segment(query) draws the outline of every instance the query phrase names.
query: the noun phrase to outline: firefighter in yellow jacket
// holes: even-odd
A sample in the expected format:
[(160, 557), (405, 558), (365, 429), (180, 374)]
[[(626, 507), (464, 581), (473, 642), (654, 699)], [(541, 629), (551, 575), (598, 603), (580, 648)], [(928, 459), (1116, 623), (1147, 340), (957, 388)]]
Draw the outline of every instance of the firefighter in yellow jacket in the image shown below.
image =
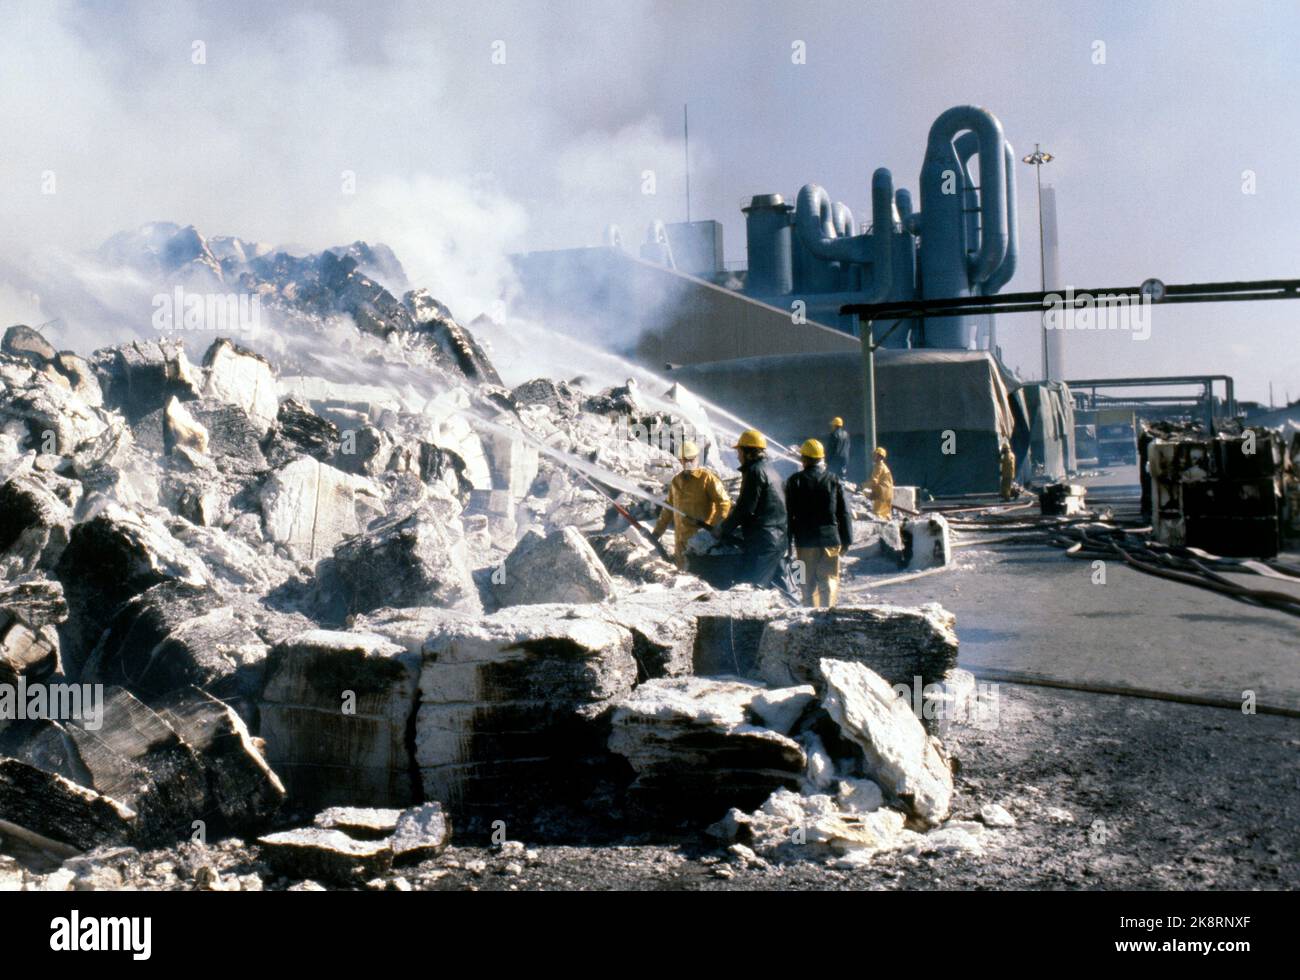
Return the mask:
[(1009, 501), (1015, 497), (1014, 484), (1016, 469), (1015, 457), (1008, 443), (1003, 442), (1000, 454), (1000, 499)]
[(894, 484), (892, 473), (885, 462), (887, 453), (884, 447), (877, 447), (874, 451), (874, 466), (866, 489), (872, 503), (872, 512), (878, 518), (886, 520), (891, 519), (894, 494)]
[(674, 532), (674, 557), (679, 567), (684, 566), (686, 545), (690, 538), (701, 529), (715, 527), (727, 516), (731, 508), (730, 499), (720, 478), (708, 468), (698, 466), (699, 448), (693, 441), (684, 441), (679, 451), (681, 472), (675, 476), (668, 487), (666, 506), (661, 509), (653, 534), (656, 540), (660, 539), (671, 521)]

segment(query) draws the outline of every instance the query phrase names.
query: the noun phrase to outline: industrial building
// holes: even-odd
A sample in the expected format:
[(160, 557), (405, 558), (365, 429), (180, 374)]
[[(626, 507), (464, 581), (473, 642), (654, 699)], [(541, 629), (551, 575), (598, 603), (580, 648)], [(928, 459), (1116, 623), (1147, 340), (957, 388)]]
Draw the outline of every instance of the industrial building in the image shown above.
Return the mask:
[[(854, 442), (852, 477), (864, 476), (866, 456), (861, 342), (855, 318), (840, 313), (846, 304), (994, 295), (1013, 277), (1019, 258), (1014, 153), (997, 118), (983, 107), (957, 106), (941, 114), (931, 126), (919, 183), (919, 207), (884, 167), (871, 176), (872, 214), (861, 225), (849, 208), (815, 183), (806, 184), (790, 204), (781, 193), (755, 194), (745, 208), (747, 269), (723, 268), (723, 226), (714, 220), (652, 225), (637, 255), (626, 249), (618, 229), (610, 229), (603, 246), (517, 255), (521, 311), (558, 322), (591, 321), (604, 337), (615, 324), (629, 354), (655, 370), (669, 369), (687, 386), (735, 411), (781, 441), (794, 442), (823, 431), (832, 415), (844, 417)], [(943, 495), (997, 490), (999, 442), (1011, 441), (1021, 473), (1060, 479), (1075, 465), (1073, 402), (1061, 379), (1024, 381), (1001, 361), (992, 316), (950, 316), (876, 323), (876, 441), (890, 448), (897, 479)]]

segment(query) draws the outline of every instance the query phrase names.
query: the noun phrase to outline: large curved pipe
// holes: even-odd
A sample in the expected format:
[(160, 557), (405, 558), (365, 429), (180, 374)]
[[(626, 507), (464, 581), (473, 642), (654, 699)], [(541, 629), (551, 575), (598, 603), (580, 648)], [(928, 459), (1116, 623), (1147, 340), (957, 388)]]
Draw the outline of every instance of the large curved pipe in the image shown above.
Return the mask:
[(858, 237), (870, 237), (872, 246), (873, 288), (866, 302), (881, 302), (887, 298), (893, 284), (893, 239), (895, 213), (894, 206), (894, 192), (891, 172), (885, 168), (879, 168), (873, 173), (872, 186), (872, 212), (873, 224), (870, 236)]
[(809, 184), (801, 188), (796, 201), (795, 220), (795, 229), (800, 241), (812, 255), (825, 261), (863, 263), (871, 261), (870, 242), (863, 236), (843, 236), (836, 229), (835, 208), (827, 192), (820, 185)]
[(981, 108), (967, 105), (953, 107), (941, 114), (931, 127), (923, 170), (922, 193), (922, 213), (927, 213), (932, 205), (941, 205), (934, 199), (934, 189), (943, 185), (943, 172), (950, 169), (956, 174), (962, 167), (953, 139), (964, 130), (974, 131), (980, 151), (981, 225), (979, 251), (972, 263), (970, 278), (977, 283), (985, 282), (992, 277), (1005, 257), (1008, 241), (1006, 201), (1006, 154), (998, 151), (1005, 143), (1001, 125), (992, 114)]
[(842, 235), (838, 228), (852, 229), (852, 215), (845, 206), (832, 203), (825, 189), (815, 184), (804, 185), (797, 198), (795, 216), (795, 229), (800, 241), (810, 254), (825, 261), (871, 265), (873, 269), (873, 297), (864, 301), (875, 302), (885, 297), (892, 283), (892, 248), (891, 237), (894, 230), (894, 197), (892, 175), (888, 169), (879, 167), (872, 176), (872, 230), (870, 234)]
[(979, 138), (973, 130), (965, 130), (952, 142), (961, 166), (962, 210), (962, 224), (964, 235), (963, 254), (969, 263), (978, 251), (980, 244), (981, 216), (979, 210), (979, 192), (970, 170), (970, 160), (979, 149)]
[(984, 285), (983, 292), (987, 295), (995, 293), (1008, 283), (1015, 273), (1018, 262), (1018, 216), (1016, 186), (1015, 155), (1012, 145), (1008, 142), (1004, 142), (1004, 155), (1005, 161), (1007, 213), (1009, 233), (1005, 258), (993, 275)]
[(832, 209), (832, 221), (837, 237), (852, 237), (857, 234), (855, 221), (851, 209), (841, 202), (836, 202)]

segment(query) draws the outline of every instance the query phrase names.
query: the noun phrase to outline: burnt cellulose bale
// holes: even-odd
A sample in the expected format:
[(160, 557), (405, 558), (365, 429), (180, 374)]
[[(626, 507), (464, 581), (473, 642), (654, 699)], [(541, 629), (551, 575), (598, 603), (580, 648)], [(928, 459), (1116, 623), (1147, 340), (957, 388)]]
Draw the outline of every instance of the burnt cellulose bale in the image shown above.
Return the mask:
[(0, 485), (0, 572), (9, 577), (42, 568), (53, 568), (67, 543), (72, 524), (72, 510), (50, 489), (33, 474), (15, 476)]
[[(30, 576), (13, 583), (0, 584), (0, 684), (16, 684), (18, 678), (23, 677), (29, 682), (42, 680), (59, 671), (59, 644), (56, 625), (66, 619), (67, 611), (60, 583)], [(0, 716), (0, 731), (9, 724), (10, 720)]]
[(600, 602), (614, 594), (614, 582), (589, 543), (576, 528), (570, 526), (559, 529), (544, 537), (531, 531), (522, 538), (501, 569), (502, 576), (494, 582), (494, 594), (501, 607), (545, 603), (569, 603)]
[(454, 814), (494, 819), (510, 808), (583, 799), (591, 780), (599, 778), (610, 760), (606, 747), (608, 706), (631, 691), (637, 675), (630, 632), (577, 607), (514, 607), (476, 621), (444, 623), (436, 627), (425, 645), (414, 749), (426, 798), (446, 802)]
[(199, 397), (202, 374), (186, 357), (183, 345), (178, 341), (137, 340), (129, 344), (97, 351), (92, 356), (92, 362), (100, 383), (106, 406), (119, 410), (132, 423), (146, 415), (162, 408), (173, 395), (183, 401)]
[(68, 670), (77, 673), (102, 632), (108, 617), (119, 604), (163, 582), (173, 581), (201, 587), (208, 584), (209, 576), (204, 563), (173, 538), (157, 519), (132, 512), (111, 502), (96, 516), (74, 527), (55, 571), (63, 584), (70, 611), (70, 618), (61, 631)]
[(25, 359), (35, 367), (40, 367), (54, 359), (57, 354), (56, 349), (36, 330), (26, 325), (18, 324), (8, 327), (0, 341), (0, 352)]
[(271, 467), (279, 467), (300, 455), (306, 455), (325, 463), (333, 459), (340, 446), (340, 431), (334, 423), (319, 416), (308, 407), (295, 399), (287, 398), (279, 406), (275, 424), (267, 434), (261, 447)]
[(282, 777), (294, 806), (360, 805), (365, 806), (405, 806), (414, 799), (411, 756), (407, 745), (408, 729), (415, 706), (420, 657), (375, 634), (312, 630), (275, 645), (268, 658), (260, 711), (261, 731), (270, 765)]
[(89, 788), (124, 803), (138, 814), (133, 836), (144, 842), (169, 842), (188, 832), (192, 822), (205, 816), (207, 795), (205, 772), (196, 754), (162, 717), (121, 688), (109, 688), (104, 691), (101, 716), (65, 725), (79, 759), (89, 777)]
[(276, 419), (278, 411), (278, 395), (274, 373), (268, 361), (260, 355), (236, 345), (226, 338), (220, 338), (210, 346), (203, 359), (207, 374), (203, 395), (241, 408), (257, 429), (259, 437), (265, 434)]
[(812, 683), (821, 690), (820, 663), (823, 656), (862, 663), (893, 685), (902, 684), (911, 688), (920, 676), (922, 686), (941, 682), (958, 661), (958, 641), (954, 629), (956, 617), (934, 602), (917, 608), (879, 605), (792, 610), (772, 619), (763, 630), (759, 653), (759, 668), (763, 679), (776, 686)]
[(888, 681), (861, 663), (825, 659), (817, 666), (824, 685), (823, 705), (844, 736), (863, 750), (864, 774), (881, 786), (888, 799), (899, 801), (917, 819), (926, 825), (935, 826), (948, 816), (953, 789), (952, 771), (905, 700), (898, 697)]
[(16, 838), (28, 844), (58, 853), (61, 849), (51, 844), (88, 851), (101, 844), (121, 843), (130, 839), (134, 831), (135, 814), (128, 806), (58, 775), (12, 758), (0, 758), (0, 834)]
[(628, 792), (645, 810), (671, 819), (692, 816), (707, 820), (717, 819), (730, 807), (755, 808), (777, 788), (797, 789), (808, 760), (802, 747), (790, 737), (759, 725), (750, 703), (767, 690), (761, 684), (736, 678), (681, 677), (648, 681), (615, 705), (609, 749), (627, 758), (638, 776)]
[(286, 795), (284, 786), (265, 760), (240, 717), (226, 704), (199, 691), (192, 689), (173, 696), (160, 707), (159, 714), (198, 756), (206, 775), (206, 819), (212, 820), (211, 814), (219, 815), (220, 826), (243, 834), (264, 826), (277, 811)]
[(266, 537), (284, 546), (296, 560), (314, 562), (329, 555), (338, 543), (362, 530), (357, 513), (357, 495), (362, 494), (377, 502), (382, 499), (379, 493), (366, 479), (345, 473), (310, 457), (300, 457), (272, 474), (261, 491), (260, 503)]
[(239, 605), (233, 605), (216, 590), (177, 582), (164, 582), (129, 600), (105, 623), (106, 629), (84, 665), (82, 681), (124, 686), (148, 703), (194, 686), (242, 708), (256, 699), (261, 687), (261, 673), (269, 647), (256, 631), (249, 612)]
[(342, 885), (358, 885), (388, 872), (392, 868), (393, 852), (388, 840), (380, 841), (355, 840), (339, 830), (306, 827), (272, 834), (258, 839), (263, 856), (275, 871), (289, 877), (319, 879)]
[(457, 503), (449, 498), (438, 498), (424, 503), (419, 510), (405, 516), (381, 520), (364, 533), (338, 544), (334, 552), (334, 568), (345, 593), (345, 603), (349, 613), (365, 613), (384, 607), (430, 607), (454, 609), (471, 614), (480, 614), (483, 608), (474, 582)]
[(697, 624), (697, 638), (694, 653), (694, 673), (702, 675), (736, 675), (750, 677), (758, 677), (758, 655), (763, 632), (768, 622), (789, 609), (789, 605), (775, 590), (741, 587), (722, 592), (693, 592), (676, 604), (681, 616), (694, 619)]

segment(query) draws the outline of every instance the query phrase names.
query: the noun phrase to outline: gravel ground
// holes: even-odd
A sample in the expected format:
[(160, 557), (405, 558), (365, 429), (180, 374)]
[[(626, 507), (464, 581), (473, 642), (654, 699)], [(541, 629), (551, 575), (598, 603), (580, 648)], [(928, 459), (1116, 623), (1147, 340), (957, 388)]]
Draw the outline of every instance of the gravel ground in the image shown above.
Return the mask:
[(871, 867), (845, 873), (810, 862), (765, 869), (744, 867), (706, 839), (671, 846), (543, 847), (519, 874), (500, 874), (503, 862), (484, 849), (456, 848), (449, 855), (462, 864), (485, 859), (486, 873), (452, 869), (433, 884), (437, 888), (734, 889), (1293, 889), (1300, 885), (1300, 773), (1294, 762), (1300, 743), (1300, 721), (1167, 702), (999, 684), (999, 723), (995, 730), (964, 729), (950, 741), (961, 766), (953, 815), (972, 819), (986, 803), (1001, 803), (1018, 819), (1016, 828), (990, 832), (994, 842), (985, 857), (878, 858)]

